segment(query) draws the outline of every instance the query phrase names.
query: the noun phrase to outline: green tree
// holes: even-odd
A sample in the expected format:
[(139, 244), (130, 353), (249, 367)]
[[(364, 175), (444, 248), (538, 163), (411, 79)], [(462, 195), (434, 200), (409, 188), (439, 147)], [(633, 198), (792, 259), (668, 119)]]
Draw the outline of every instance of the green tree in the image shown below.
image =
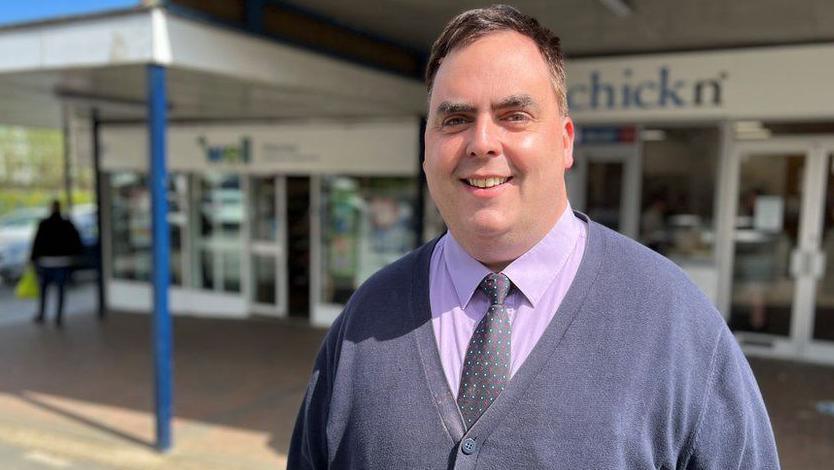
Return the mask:
[[(50, 199), (57, 197), (65, 203), (64, 180), (64, 141), (62, 131), (58, 129), (40, 128), (29, 128), (14, 126), (0, 126), (0, 215), (17, 208), (46, 205)], [(92, 168), (83, 168), (75, 164), (70, 166), (73, 180), (73, 203), (91, 202), (92, 198)]]

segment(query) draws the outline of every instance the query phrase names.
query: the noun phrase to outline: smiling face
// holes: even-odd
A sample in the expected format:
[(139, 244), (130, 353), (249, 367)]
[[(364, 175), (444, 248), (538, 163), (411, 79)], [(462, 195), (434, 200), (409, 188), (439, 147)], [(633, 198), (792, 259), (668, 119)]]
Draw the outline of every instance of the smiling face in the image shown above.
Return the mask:
[(566, 207), (567, 200), (563, 172), (572, 165), (573, 123), (559, 108), (548, 67), (534, 41), (518, 33), (507, 31), (489, 34), (464, 47), (454, 50), (443, 59), (434, 80), (425, 135), (425, 171), (430, 192), (453, 236), (469, 254), (494, 270), (500, 270), (535, 245), (553, 226)]

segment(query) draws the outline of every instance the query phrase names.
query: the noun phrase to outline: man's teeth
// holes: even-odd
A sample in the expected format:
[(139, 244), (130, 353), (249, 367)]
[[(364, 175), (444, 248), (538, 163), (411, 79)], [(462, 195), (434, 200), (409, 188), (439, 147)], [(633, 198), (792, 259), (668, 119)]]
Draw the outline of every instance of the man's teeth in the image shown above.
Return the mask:
[(490, 177), (488, 178), (468, 178), (467, 181), (469, 185), (474, 186), (481, 188), (488, 188), (502, 184), (508, 180), (508, 178), (502, 177)]

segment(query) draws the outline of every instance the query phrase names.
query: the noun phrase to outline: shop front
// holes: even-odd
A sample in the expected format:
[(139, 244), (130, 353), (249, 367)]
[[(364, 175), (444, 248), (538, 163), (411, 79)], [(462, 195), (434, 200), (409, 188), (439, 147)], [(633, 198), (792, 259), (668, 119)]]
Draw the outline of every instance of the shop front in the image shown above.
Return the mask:
[(834, 267), (834, 251), (834, 89), (834, 45), (816, 45), (577, 60), (570, 64), (569, 96), (572, 115), (578, 125), (575, 167), (568, 172), (568, 185), (573, 208), (587, 212), (595, 220), (635, 238), (677, 263), (717, 306), (747, 353), (828, 363), (834, 363)]
[[(325, 326), (331, 323), (355, 288), (372, 273), (416, 247), (418, 240), (418, 175), (419, 123), (415, 118), (381, 122), (329, 123), (303, 125), (171, 126), (169, 133), (170, 174), (167, 187), (170, 231), (171, 309), (173, 313), (241, 318), (253, 315), (309, 317), (311, 324)], [(151, 266), (150, 207), (144, 160), (146, 134), (142, 127), (108, 126), (102, 129), (102, 161), (108, 205), (104, 208), (105, 264), (110, 308), (135, 311), (149, 311)]]
[[(834, 283), (828, 254), (834, 189), (830, 183), (834, 117), (834, 45), (814, 45), (575, 60), (569, 63), (569, 102), (577, 127), (576, 165), (566, 174), (572, 207), (662, 253), (679, 265), (714, 303), (749, 353), (834, 363)], [(171, 308), (176, 313), (244, 318), (254, 315), (308, 317), (312, 325), (330, 325), (354, 289), (372, 273), (443, 229), (419, 182), (419, 120), (409, 118), (304, 124), (172, 125), (169, 130), (168, 222), (170, 226)], [(104, 187), (103, 228), (109, 308), (150, 311), (150, 205), (147, 186), (147, 136), (144, 127), (108, 124), (101, 128)]]

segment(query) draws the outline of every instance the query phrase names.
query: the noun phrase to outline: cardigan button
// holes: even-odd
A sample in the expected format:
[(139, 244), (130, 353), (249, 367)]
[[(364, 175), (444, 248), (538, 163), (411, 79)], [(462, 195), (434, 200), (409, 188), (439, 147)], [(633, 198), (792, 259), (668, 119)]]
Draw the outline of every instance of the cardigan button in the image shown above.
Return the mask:
[(474, 453), (477, 449), (477, 443), (473, 438), (468, 438), (463, 441), (461, 448), (462, 452), (466, 455), (470, 455)]

